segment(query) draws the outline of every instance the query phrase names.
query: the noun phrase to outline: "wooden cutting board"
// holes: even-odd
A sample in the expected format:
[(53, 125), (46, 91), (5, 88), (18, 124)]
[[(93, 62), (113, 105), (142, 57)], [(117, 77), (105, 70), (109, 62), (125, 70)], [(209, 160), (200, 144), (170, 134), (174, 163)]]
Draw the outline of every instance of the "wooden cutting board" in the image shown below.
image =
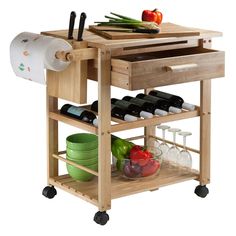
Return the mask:
[(109, 39), (130, 39), (151, 38), (158, 38), (175, 37), (192, 36), (196, 36), (201, 35), (199, 31), (195, 29), (182, 26), (171, 23), (162, 23), (160, 27), (160, 32), (157, 34), (138, 33), (132, 32), (115, 32), (111, 30), (117, 29), (123, 30), (124, 28), (109, 26), (97, 26), (93, 25), (89, 26), (89, 30), (99, 35)]

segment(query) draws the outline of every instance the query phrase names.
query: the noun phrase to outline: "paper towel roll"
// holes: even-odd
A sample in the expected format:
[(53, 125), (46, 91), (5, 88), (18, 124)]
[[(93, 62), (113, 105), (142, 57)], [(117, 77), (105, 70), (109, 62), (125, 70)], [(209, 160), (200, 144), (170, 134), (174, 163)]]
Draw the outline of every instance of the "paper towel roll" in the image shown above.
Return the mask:
[(33, 81), (45, 84), (44, 68), (49, 69), (55, 71), (61, 71), (66, 69), (70, 63), (70, 62), (61, 61), (54, 56), (57, 51), (68, 51), (72, 50), (72, 46), (66, 41), (62, 39), (26, 32), (23, 32), (16, 36), (11, 43), (10, 48), (10, 57), (11, 63), (13, 70), (17, 76)]

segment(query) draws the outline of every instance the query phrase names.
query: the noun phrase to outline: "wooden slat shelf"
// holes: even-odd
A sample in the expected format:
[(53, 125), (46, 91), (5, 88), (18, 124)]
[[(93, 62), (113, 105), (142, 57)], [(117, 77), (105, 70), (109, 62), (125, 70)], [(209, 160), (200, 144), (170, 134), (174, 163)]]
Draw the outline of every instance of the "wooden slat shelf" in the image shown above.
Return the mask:
[[(111, 184), (111, 195), (112, 199), (130, 195), (146, 191), (153, 190), (157, 189), (161, 187), (177, 183), (189, 180), (198, 179), (199, 177), (199, 172), (195, 170), (192, 170), (187, 173), (173, 167), (169, 168), (165, 165), (163, 165), (160, 172), (158, 176), (145, 178), (134, 180), (125, 179), (116, 173), (112, 175)], [(62, 175), (64, 176), (59, 176), (49, 179), (50, 184), (54, 185), (67, 191), (85, 200), (97, 205), (98, 199), (98, 181), (96, 176), (92, 181), (85, 182), (81, 182), (73, 180), (69, 175)]]
[(78, 120), (67, 116), (60, 113), (60, 111), (55, 111), (57, 112), (49, 112), (49, 118), (50, 118), (54, 120), (60, 121), (69, 125), (85, 130), (92, 133), (97, 134), (98, 130), (95, 126), (88, 124), (84, 122), (82, 122)]
[[(168, 122), (191, 118), (200, 116), (200, 108), (196, 106), (196, 110), (192, 111), (188, 111), (182, 110), (182, 112), (177, 114), (170, 114), (170, 113), (166, 116), (158, 117), (160, 116), (154, 116), (153, 118), (147, 119), (138, 119), (137, 121), (127, 122), (121, 121), (121, 123), (118, 123), (111, 125), (111, 131), (112, 133), (121, 131), (126, 130), (138, 128), (146, 126), (155, 125)], [(78, 128), (83, 129), (92, 133), (97, 134), (98, 134), (98, 128), (94, 126), (78, 120), (62, 114), (61, 115), (59, 110), (55, 112), (51, 112), (49, 113), (49, 117), (54, 120), (60, 121)], [(113, 121), (117, 120), (119, 119), (113, 119)]]

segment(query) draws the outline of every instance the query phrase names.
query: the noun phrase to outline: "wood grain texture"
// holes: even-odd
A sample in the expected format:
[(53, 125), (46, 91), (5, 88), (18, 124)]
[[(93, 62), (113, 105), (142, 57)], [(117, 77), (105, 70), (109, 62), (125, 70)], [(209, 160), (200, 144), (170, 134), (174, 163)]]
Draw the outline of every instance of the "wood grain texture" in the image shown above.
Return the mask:
[(133, 129), (141, 127), (150, 126), (154, 126), (158, 124), (168, 122), (191, 118), (199, 116), (200, 114), (199, 109), (192, 111), (182, 111), (181, 113), (175, 114), (169, 114), (166, 116), (159, 117), (157, 116), (152, 117), (154, 118), (144, 119), (140, 119), (136, 121), (128, 122), (125, 123), (115, 124), (111, 126), (111, 131), (112, 133), (121, 131)]
[[(54, 111), (58, 109), (58, 99), (53, 97), (49, 96), (47, 91), (47, 94), (47, 120), (47, 179), (49, 182), (49, 178), (53, 177), (58, 176), (58, 160), (54, 159), (52, 156), (53, 154), (58, 152), (58, 123), (57, 121), (50, 118), (49, 114)], [(48, 75), (46, 76), (50, 78), (50, 75), (46, 74)]]
[[(144, 54), (145, 55), (140, 54), (140, 60), (135, 58), (139, 58), (139, 55), (132, 56), (126, 56), (112, 60), (112, 85), (122, 88), (132, 90), (136, 90), (146, 88), (189, 82), (220, 77), (224, 77), (224, 52), (212, 50), (196, 48), (185, 49), (169, 51), (169, 53), (165, 52), (154, 54), (156, 53)], [(167, 68), (184, 66), (186, 67), (186, 64), (196, 64), (197, 66), (189, 68), (186, 70), (181, 70), (177, 71), (167, 70)]]
[(200, 84), (200, 183), (201, 185), (205, 185), (209, 183), (210, 181), (210, 157), (211, 141), (210, 143), (211, 137), (211, 80), (206, 80), (208, 81), (201, 81)]
[(71, 117), (61, 114), (60, 111), (56, 110), (58, 111), (50, 112), (49, 115), (50, 119), (57, 121), (59, 121), (72, 126), (85, 130), (92, 133), (97, 134), (98, 132), (98, 128), (90, 124), (83, 122)]
[[(174, 121), (178, 120), (191, 118), (196, 117), (200, 115), (199, 107), (196, 106), (196, 110), (192, 111), (188, 111), (184, 110), (183, 109), (181, 113), (175, 114), (170, 113), (166, 116), (160, 117), (159, 116), (155, 116), (152, 118), (147, 119), (143, 119), (139, 118), (137, 121), (127, 122), (126, 121), (120, 122), (110, 125), (111, 124), (110, 119), (108, 123), (110, 128), (108, 132), (112, 132), (110, 133), (126, 130), (133, 129), (141, 127), (149, 126), (156, 126), (157, 124)], [(59, 111), (49, 112), (49, 117), (54, 120), (62, 122), (75, 127), (80, 128), (95, 134), (98, 134), (98, 128), (92, 125), (70, 117), (62, 114), (61, 115)]]
[[(186, 173), (181, 171), (181, 169), (174, 169), (176, 168), (168, 169), (164, 164), (159, 175), (133, 180), (129, 180), (121, 177), (119, 173), (113, 173), (113, 176), (111, 178), (111, 198), (113, 199), (130, 195), (146, 191), (153, 190), (165, 186), (185, 181), (194, 179), (198, 179), (199, 173), (195, 170), (190, 171)], [(96, 176), (93, 180), (86, 182), (82, 182), (73, 180), (69, 175), (57, 176), (59, 177), (50, 178), (50, 183), (85, 200), (90, 202), (98, 206), (98, 179)]]
[(82, 165), (78, 164), (77, 163), (67, 159), (63, 157), (56, 154), (53, 154), (52, 157), (58, 160), (62, 161), (75, 167), (79, 169), (83, 170), (96, 176), (98, 176), (98, 172), (95, 171)]
[(99, 49), (98, 52), (98, 153), (99, 169), (98, 174), (99, 172), (98, 181), (98, 197), (99, 211), (105, 211), (111, 208), (111, 122), (110, 124), (111, 118), (111, 106), (110, 97), (111, 99), (110, 90), (110, 81), (111, 55), (110, 50), (103, 50)]
[[(73, 102), (78, 103), (86, 103), (87, 99), (87, 60), (78, 60), (77, 54), (83, 56), (85, 52), (84, 53), (85, 48), (81, 53), (77, 49), (83, 47), (87, 47), (87, 44), (83, 43), (81, 44), (76, 44), (75, 56), (76, 61), (72, 61), (68, 68), (63, 71), (59, 72), (48, 70), (48, 76), (47, 82), (48, 92), (49, 96), (57, 97), (63, 99)], [(89, 55), (89, 57), (91, 53), (95, 54), (94, 49)]]
[[(163, 38), (145, 39), (113, 40), (105, 39), (105, 38), (95, 34), (95, 33), (88, 31), (89, 30), (85, 28), (83, 36), (84, 42), (87, 42), (89, 47), (103, 48), (104, 46), (108, 48), (119, 48), (136, 46), (140, 46), (151, 45), (151, 44), (173, 42), (186, 40), (193, 39), (197, 39), (210, 38), (222, 36), (222, 33), (217, 31), (208, 30), (202, 29), (191, 28), (191, 30), (200, 32), (200, 35), (196, 36), (187, 36), (181, 37), (175, 38), (177, 37)], [(53, 31), (43, 32), (41, 33), (45, 35), (67, 39), (68, 30), (55, 30)], [(74, 37), (75, 39), (78, 31), (75, 28), (74, 33)], [(73, 40), (67, 40), (71, 43), (78, 43), (77, 41)]]
[(115, 32), (111, 30), (121, 30), (125, 28), (106, 26), (99, 26), (93, 25), (89, 26), (89, 30), (93, 32), (106, 38), (114, 40), (125, 39), (132, 39), (153, 38), (162, 38), (173, 37), (194, 36), (199, 36), (200, 34), (199, 30), (194, 30), (191, 28), (186, 27), (178, 25), (171, 23), (163, 23), (159, 26), (161, 31), (157, 34), (136, 33), (122, 32)]
[[(144, 145), (146, 146), (150, 146), (154, 147), (155, 143), (155, 140), (150, 136), (156, 136), (156, 125), (148, 125), (144, 127), (144, 136), (145, 134)], [(149, 88), (144, 90), (144, 94), (147, 94), (148, 95), (150, 91), (154, 89), (155, 88)]]

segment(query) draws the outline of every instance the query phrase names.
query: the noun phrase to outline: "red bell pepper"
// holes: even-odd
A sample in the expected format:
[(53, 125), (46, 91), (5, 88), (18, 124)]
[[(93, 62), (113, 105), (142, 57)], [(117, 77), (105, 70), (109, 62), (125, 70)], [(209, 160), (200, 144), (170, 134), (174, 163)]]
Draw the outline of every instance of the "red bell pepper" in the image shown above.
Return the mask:
[(148, 151), (147, 150), (143, 150), (142, 146), (136, 145), (132, 147), (130, 151), (130, 158), (132, 161), (132, 163), (136, 163), (140, 165), (141, 166), (145, 166), (151, 158), (153, 158), (152, 154)]
[(156, 9), (152, 10), (154, 11), (148, 10), (144, 10), (142, 14), (142, 21), (156, 22), (159, 26), (161, 23), (163, 18), (163, 14), (159, 11)]

